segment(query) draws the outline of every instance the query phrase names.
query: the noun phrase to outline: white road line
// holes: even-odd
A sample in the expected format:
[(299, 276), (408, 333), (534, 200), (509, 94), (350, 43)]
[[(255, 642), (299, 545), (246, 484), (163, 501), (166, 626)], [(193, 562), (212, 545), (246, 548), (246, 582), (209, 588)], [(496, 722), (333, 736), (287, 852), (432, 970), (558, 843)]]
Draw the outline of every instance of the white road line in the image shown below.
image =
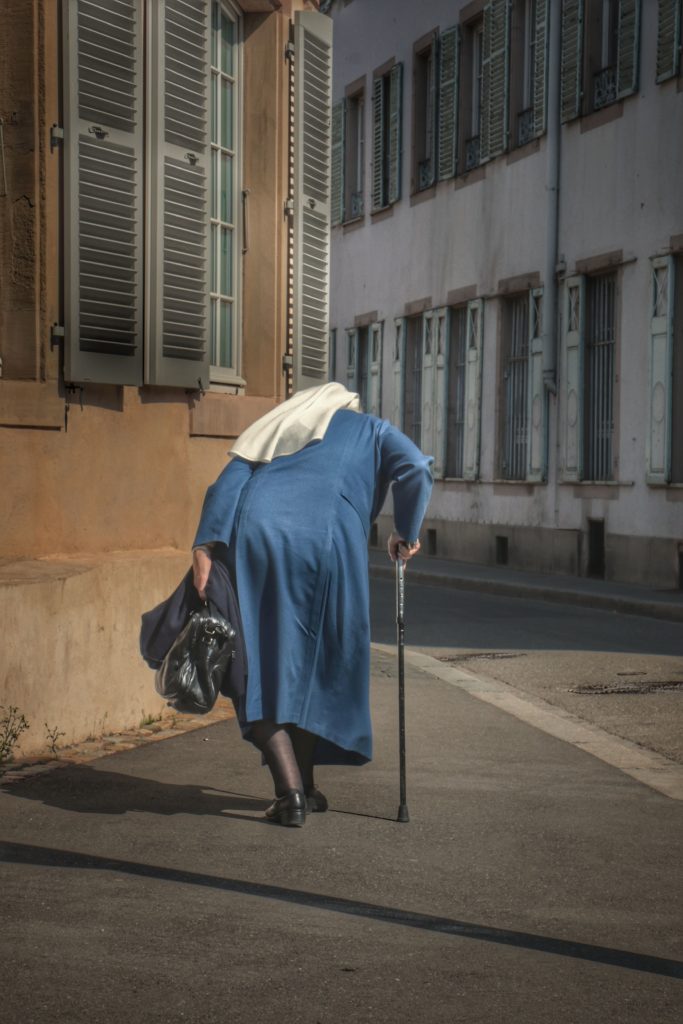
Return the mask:
[[(544, 732), (579, 748), (634, 778), (638, 781), (672, 799), (683, 800), (683, 766), (659, 754), (610, 733), (538, 698), (532, 698), (512, 686), (450, 666), (427, 654), (406, 649), (405, 654), (406, 665), (446, 682)], [(392, 645), (373, 643), (372, 648), (380, 653), (396, 657), (396, 647)]]

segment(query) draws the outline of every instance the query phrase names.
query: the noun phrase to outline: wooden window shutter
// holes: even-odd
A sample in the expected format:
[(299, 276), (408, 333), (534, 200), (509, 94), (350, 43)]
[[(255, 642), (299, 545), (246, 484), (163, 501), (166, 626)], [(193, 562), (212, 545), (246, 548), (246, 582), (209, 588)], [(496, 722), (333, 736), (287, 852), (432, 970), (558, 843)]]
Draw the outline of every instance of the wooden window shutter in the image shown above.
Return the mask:
[(549, 10), (551, 0), (537, 0), (536, 7), (534, 70), (533, 98), (534, 120), (534, 135), (541, 135), (546, 131), (547, 113), (547, 79), (549, 32)]
[(477, 480), (479, 475), (482, 373), (483, 342), (483, 322), (484, 310), (482, 298), (468, 301), (467, 312), (467, 332), (466, 341), (467, 347), (465, 377), (465, 413), (463, 467), (463, 478), (469, 480)]
[(373, 82), (372, 112), (373, 122), (373, 138), (372, 205), (374, 211), (382, 209), (385, 204), (384, 183), (384, 111), (385, 97), (384, 82), (382, 77), (376, 77)]
[(355, 329), (346, 329), (346, 336), (347, 343), (346, 354), (346, 385), (348, 390), (355, 392), (358, 390), (358, 331)]
[(209, 388), (209, 193), (208, 54), (210, 23), (210, 0), (159, 0), (150, 6), (152, 88), (150, 94), (151, 156), (149, 274), (150, 335), (148, 347), (148, 384), (191, 388)]
[(564, 433), (564, 459), (563, 480), (578, 480), (582, 478), (583, 468), (583, 376), (585, 333), (585, 276), (568, 277), (565, 283), (564, 308), (564, 357), (565, 369), (562, 393)]
[(371, 325), (369, 331), (369, 343), (370, 347), (368, 363), (368, 407), (365, 411), (377, 417), (381, 417), (382, 388), (383, 326), (383, 322), (379, 321)]
[(583, 40), (584, 0), (562, 0), (561, 47), (561, 121), (565, 123), (579, 116), (581, 111), (583, 63)]
[(141, 0), (69, 0), (63, 3), (64, 44), (65, 212), (65, 379), (69, 381), (141, 385), (143, 378), (143, 45)]
[(389, 75), (389, 142), (388, 165), (388, 191), (387, 200), (389, 204), (396, 202), (401, 196), (402, 132), (402, 77), (403, 65), (399, 63), (393, 66)]
[(393, 374), (393, 389), (392, 414), (391, 419), (393, 424), (401, 430), (403, 426), (403, 405), (405, 362), (406, 319), (402, 317), (394, 319), (394, 332), (392, 360)]
[(438, 149), (437, 174), (439, 181), (452, 177), (456, 174), (458, 119), (458, 87), (460, 43), (459, 26), (454, 26), (444, 31), (441, 36), (439, 62), (438, 129)]
[(324, 383), (328, 375), (328, 354), (329, 282), (331, 188), (331, 151), (332, 19), (311, 10), (295, 13), (294, 98), (294, 203), (293, 218), (294, 240), (294, 287), (293, 292), (294, 360), (293, 383), (294, 391)]
[(621, 0), (619, 5), (618, 24), (617, 86), (617, 97), (622, 98), (632, 94), (638, 90), (639, 68), (640, 30), (640, 23), (641, 5), (640, 0)]
[(493, 158), (506, 150), (508, 143), (509, 121), (509, 66), (510, 44), (510, 0), (489, 0), (484, 12), (484, 22), (482, 84), (482, 121), (480, 159), (484, 162)]
[(527, 479), (533, 481), (541, 481), (545, 479), (546, 464), (546, 412), (547, 402), (543, 379), (543, 345), (541, 315), (542, 311), (543, 288), (530, 290), (529, 299), (529, 360), (528, 383), (529, 391), (528, 436), (527, 457), (528, 455)]
[(342, 100), (333, 106), (332, 111), (331, 169), (331, 225), (341, 224), (345, 218), (344, 200), (345, 192), (345, 144), (346, 122), (346, 100)]
[(442, 307), (434, 311), (433, 326), (433, 336), (434, 350), (433, 354), (434, 368), (433, 413), (434, 457), (433, 474), (434, 478), (443, 478), (445, 471), (446, 447), (448, 351), (449, 337), (449, 311), (447, 307)]
[(659, 83), (677, 75), (679, 71), (680, 63), (682, 0), (659, 0), (656, 69), (656, 81)]
[(649, 483), (667, 483), (671, 477), (672, 410), (674, 302), (675, 263), (672, 256), (652, 259), (651, 314), (649, 355), (649, 382), (648, 427), (646, 439), (646, 476)]

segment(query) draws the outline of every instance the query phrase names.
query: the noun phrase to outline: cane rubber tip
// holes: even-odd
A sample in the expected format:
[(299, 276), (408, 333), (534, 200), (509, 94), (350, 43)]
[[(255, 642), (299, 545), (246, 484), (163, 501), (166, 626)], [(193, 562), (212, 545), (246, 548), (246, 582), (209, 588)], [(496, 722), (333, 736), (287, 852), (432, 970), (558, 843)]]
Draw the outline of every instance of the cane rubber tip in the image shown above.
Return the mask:
[(408, 823), (410, 820), (407, 807), (405, 804), (401, 804), (398, 810), (397, 821), (401, 823)]

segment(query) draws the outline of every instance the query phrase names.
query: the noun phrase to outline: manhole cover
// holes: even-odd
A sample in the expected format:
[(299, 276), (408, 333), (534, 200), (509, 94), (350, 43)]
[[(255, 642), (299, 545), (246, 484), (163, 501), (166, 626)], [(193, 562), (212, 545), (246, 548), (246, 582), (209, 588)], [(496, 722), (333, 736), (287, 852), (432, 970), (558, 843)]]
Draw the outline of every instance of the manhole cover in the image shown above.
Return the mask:
[(571, 689), (567, 692), (584, 695), (644, 695), (665, 692), (683, 692), (683, 680), (671, 680), (669, 681), (654, 681), (650, 683), (641, 682), (625, 683), (585, 684)]

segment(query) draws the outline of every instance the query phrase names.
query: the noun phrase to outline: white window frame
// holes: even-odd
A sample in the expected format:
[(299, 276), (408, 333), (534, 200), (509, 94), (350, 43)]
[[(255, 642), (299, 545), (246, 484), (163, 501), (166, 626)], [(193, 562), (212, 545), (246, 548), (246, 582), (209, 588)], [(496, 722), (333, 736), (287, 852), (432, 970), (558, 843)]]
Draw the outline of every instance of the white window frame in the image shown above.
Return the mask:
[[(210, 214), (214, 204), (218, 214), (220, 170), (216, 175), (213, 184), (214, 193), (209, 201), (210, 223), (217, 228), (216, 239), (212, 241), (209, 258), (209, 291), (211, 310), (209, 333), (210, 357), (210, 384), (244, 387), (247, 383), (242, 376), (242, 299), (244, 234), (242, 181), (243, 169), (243, 19), (241, 13), (232, 0), (212, 0), (211, 19), (210, 62), (212, 57), (214, 35), (218, 33), (220, 48), (220, 29), (214, 26), (214, 12), (219, 8), (236, 24), (233, 75), (228, 77), (233, 80), (233, 140), (235, 144), (233, 151), (233, 216), (232, 227), (233, 261), (232, 302), (234, 311), (232, 344), (233, 366), (227, 367), (214, 362), (217, 345), (217, 336), (214, 332), (214, 322), (218, 331), (218, 320), (214, 320), (213, 307), (220, 304), (223, 294), (212, 289), (215, 266), (216, 279), (220, 283), (220, 262), (219, 258), (220, 226), (228, 223)], [(213, 141), (213, 122), (214, 118), (212, 80), (218, 68), (209, 63), (209, 76), (210, 162), (213, 169), (214, 154), (226, 148)], [(220, 111), (216, 116), (220, 121)], [(219, 71), (219, 77), (225, 73)]]

